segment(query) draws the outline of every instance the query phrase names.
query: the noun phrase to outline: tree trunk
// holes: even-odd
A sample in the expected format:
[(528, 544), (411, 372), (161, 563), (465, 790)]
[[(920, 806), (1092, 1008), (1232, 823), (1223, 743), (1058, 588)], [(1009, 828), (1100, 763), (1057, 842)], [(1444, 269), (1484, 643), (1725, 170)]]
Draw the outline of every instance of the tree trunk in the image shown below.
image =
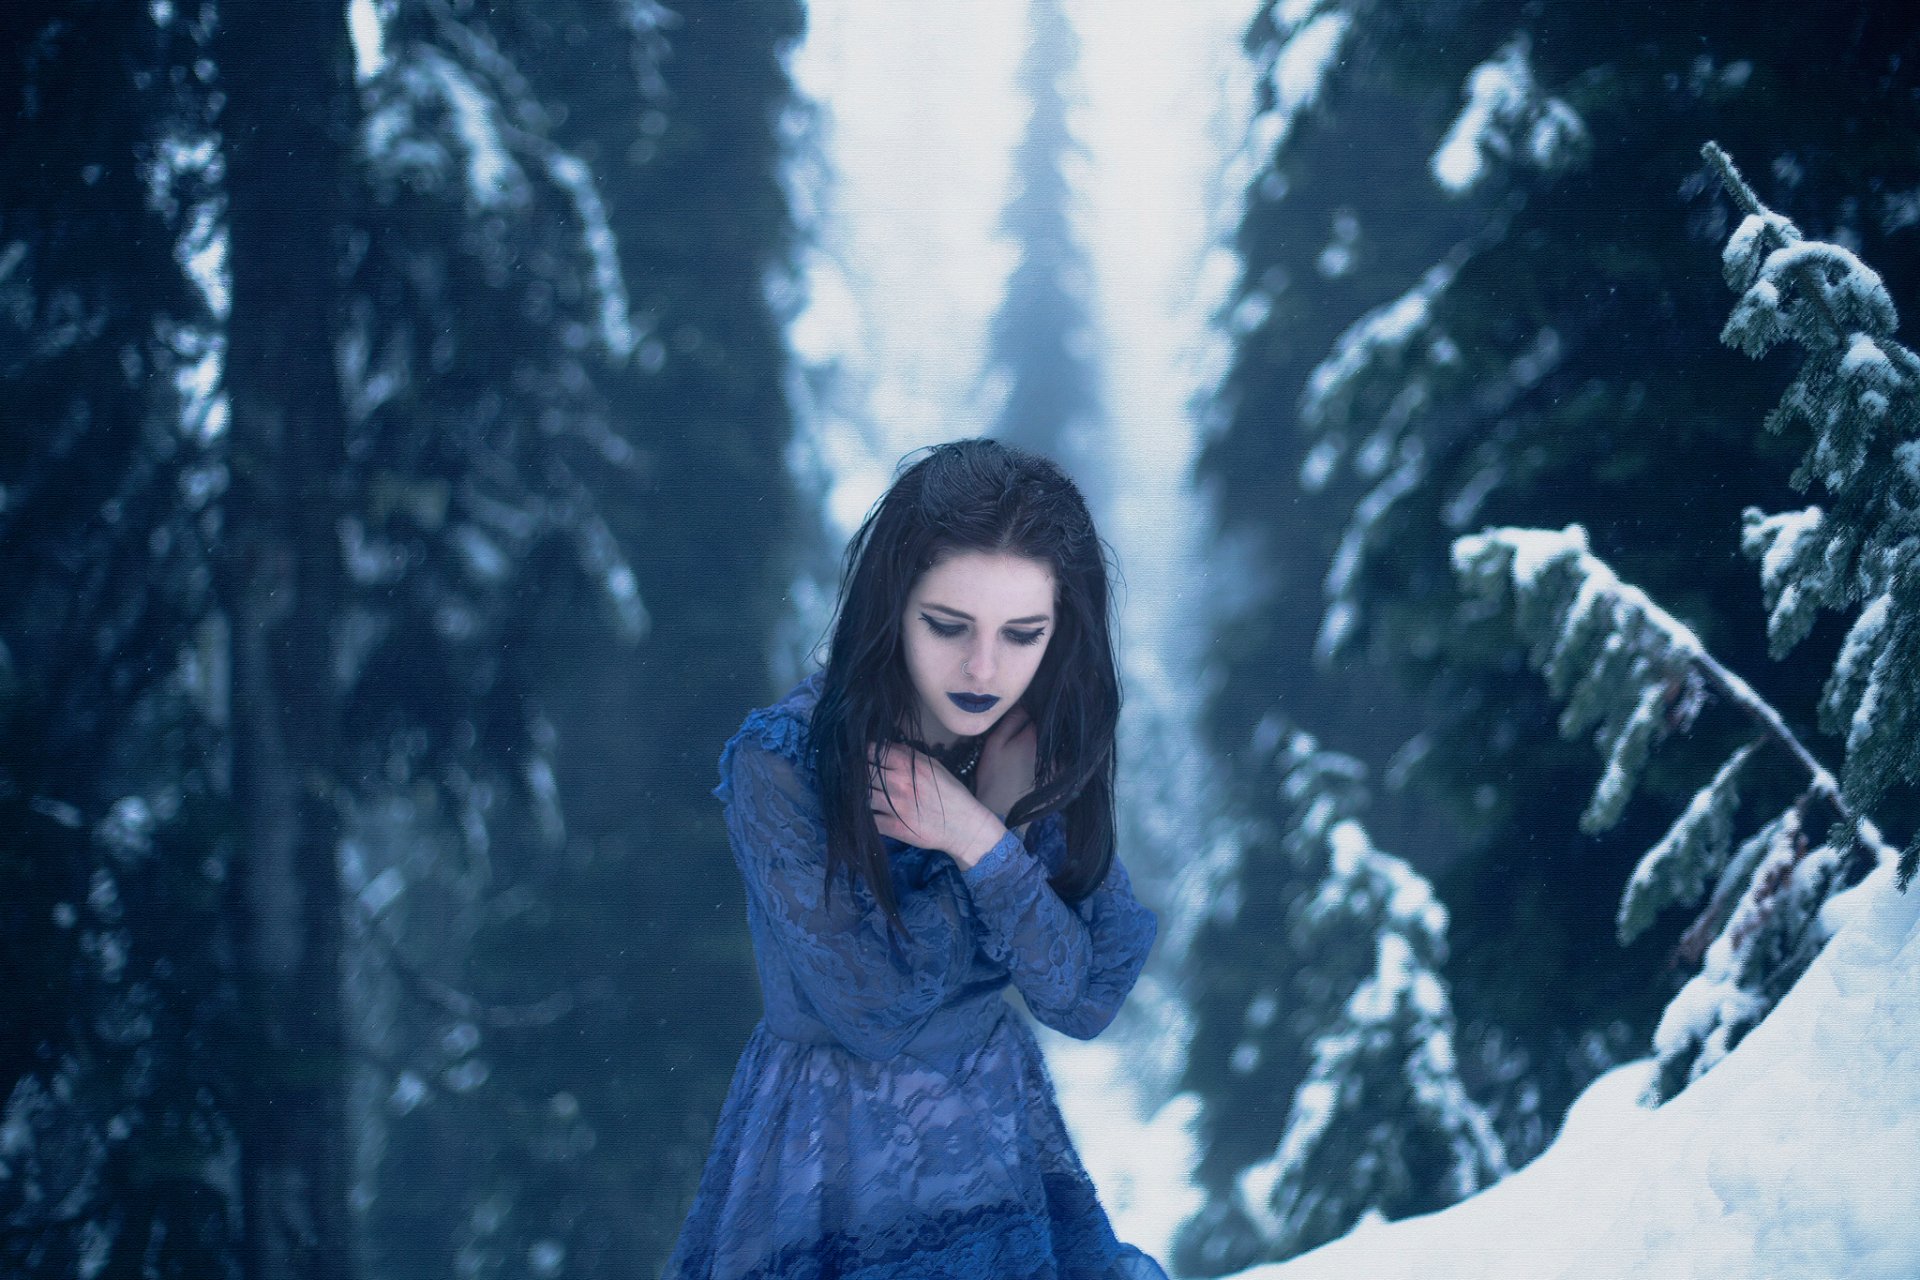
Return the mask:
[(342, 592), (335, 538), (344, 487), (343, 408), (332, 360), (339, 200), (353, 91), (342, 9), (329, 0), (222, 5), (218, 40), (229, 207), (231, 304), (226, 382), (230, 406), (231, 482), (222, 593), (233, 626), (233, 788), (240, 838), (234, 882), (243, 1019), (234, 1069), (242, 1156), (245, 1273), (253, 1280), (351, 1276), (358, 1271), (347, 1197), (351, 1165), (345, 1103), (348, 1074), (341, 1004), (342, 919), (337, 860), (342, 817), (335, 799), (341, 750), (340, 700), (329, 675), (330, 627)]

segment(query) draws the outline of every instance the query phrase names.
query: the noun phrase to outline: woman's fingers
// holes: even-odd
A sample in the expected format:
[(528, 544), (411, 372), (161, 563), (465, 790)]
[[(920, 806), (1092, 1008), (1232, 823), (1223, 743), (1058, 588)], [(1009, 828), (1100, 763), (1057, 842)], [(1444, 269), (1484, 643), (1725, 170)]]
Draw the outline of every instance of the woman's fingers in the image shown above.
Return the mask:
[(869, 806), (881, 834), (927, 847), (937, 847), (946, 835), (949, 818), (947, 807), (950, 787), (964, 793), (966, 789), (932, 757), (897, 742), (870, 750)]
[(936, 762), (896, 743), (876, 752), (869, 787), (870, 811), (881, 834), (920, 845), (938, 839), (945, 810)]
[(890, 743), (874, 767), (873, 773), (876, 780), (884, 779), (890, 784), (906, 784), (917, 794), (923, 785), (930, 785), (934, 779), (935, 762), (910, 749)]
[(877, 754), (873, 761), (872, 773), (876, 783), (883, 778), (891, 782), (915, 777), (918, 772), (917, 762), (912, 758), (912, 753), (896, 744), (890, 744)]

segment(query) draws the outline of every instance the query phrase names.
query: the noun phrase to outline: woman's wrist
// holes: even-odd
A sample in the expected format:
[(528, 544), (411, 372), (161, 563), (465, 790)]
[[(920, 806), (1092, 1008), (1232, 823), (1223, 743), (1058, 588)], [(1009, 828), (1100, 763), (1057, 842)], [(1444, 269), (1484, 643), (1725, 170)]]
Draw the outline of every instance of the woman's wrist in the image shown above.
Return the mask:
[(953, 841), (953, 847), (947, 850), (950, 857), (964, 870), (972, 868), (1006, 836), (1008, 830), (998, 817), (982, 806), (979, 820)]

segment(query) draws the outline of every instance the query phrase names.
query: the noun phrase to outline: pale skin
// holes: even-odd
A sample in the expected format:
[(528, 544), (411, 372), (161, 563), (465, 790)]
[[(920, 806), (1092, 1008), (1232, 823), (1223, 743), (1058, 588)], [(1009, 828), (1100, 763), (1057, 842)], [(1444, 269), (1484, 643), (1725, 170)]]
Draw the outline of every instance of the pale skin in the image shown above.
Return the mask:
[[(879, 834), (946, 853), (963, 868), (974, 866), (1006, 833), (1005, 814), (1034, 787), (1038, 737), (1025, 709), (1017, 705), (1035, 676), (1055, 628), (1055, 580), (1046, 563), (1004, 553), (958, 553), (923, 573), (908, 594), (901, 622), (906, 662), (915, 690), (915, 720), (908, 733), (933, 747), (947, 747), (960, 738), (987, 733), (972, 792), (937, 760), (899, 743), (889, 744), (879, 760), (870, 789), (870, 804)], [(990, 695), (999, 699), (990, 709), (975, 713), (955, 704), (949, 693)]]

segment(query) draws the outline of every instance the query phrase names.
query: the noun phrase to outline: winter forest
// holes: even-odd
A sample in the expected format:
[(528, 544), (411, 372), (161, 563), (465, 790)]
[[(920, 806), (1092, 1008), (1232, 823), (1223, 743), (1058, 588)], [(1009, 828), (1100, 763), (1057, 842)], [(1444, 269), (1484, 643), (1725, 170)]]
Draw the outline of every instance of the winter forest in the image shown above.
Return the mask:
[(819, 665), (847, 539), (910, 449), (985, 434), (1052, 455), (1081, 483), (1121, 568), (1120, 852), (1161, 926), (1144, 978), (1098, 1039), (1040, 1033), (1066, 1118), (1118, 1231), (1182, 1278), (1920, 1276), (1920, 671), (1920, 10), (1889, 0), (1814, 5), (1572, 0), (541, 0), (10, 0), (0, 12), (0, 1276), (270, 1280), (655, 1278), (675, 1241), (760, 994), (714, 786), (716, 754), (743, 717)]

